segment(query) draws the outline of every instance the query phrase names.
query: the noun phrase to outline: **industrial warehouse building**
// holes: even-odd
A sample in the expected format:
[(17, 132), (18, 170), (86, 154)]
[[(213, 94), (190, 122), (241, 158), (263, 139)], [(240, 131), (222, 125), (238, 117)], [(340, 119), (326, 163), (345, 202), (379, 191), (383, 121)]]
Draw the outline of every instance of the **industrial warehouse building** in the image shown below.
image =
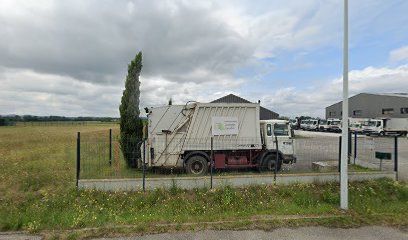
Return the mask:
[[(251, 103), (251, 102), (247, 100), (237, 96), (233, 94), (230, 94), (215, 100), (210, 103)], [(279, 118), (279, 114), (263, 107), (261, 105), (260, 110), (260, 120), (278, 119)]]
[[(349, 117), (356, 118), (408, 118), (408, 93), (377, 94), (361, 93), (356, 95), (349, 98)], [(342, 118), (342, 101), (326, 107), (326, 118)]]

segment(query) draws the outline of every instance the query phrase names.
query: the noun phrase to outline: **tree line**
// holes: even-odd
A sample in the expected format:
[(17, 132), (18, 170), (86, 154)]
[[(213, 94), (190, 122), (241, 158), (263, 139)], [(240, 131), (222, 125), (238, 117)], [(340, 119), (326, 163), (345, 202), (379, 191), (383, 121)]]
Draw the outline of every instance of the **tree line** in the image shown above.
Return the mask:
[(110, 122), (119, 121), (119, 118), (107, 117), (90, 117), (92, 116), (84, 117), (76, 117), (54, 116), (46, 116), (24, 115), (0, 115), (0, 117), (1, 121), (14, 122), (40, 122), (61, 121), (93, 121)]

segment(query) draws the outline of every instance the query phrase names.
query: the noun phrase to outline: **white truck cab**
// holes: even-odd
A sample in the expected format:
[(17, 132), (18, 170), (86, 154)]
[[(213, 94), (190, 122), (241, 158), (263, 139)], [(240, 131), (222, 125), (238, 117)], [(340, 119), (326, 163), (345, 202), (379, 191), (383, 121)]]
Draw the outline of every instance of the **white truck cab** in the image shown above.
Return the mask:
[(341, 132), (341, 120), (339, 119), (328, 119), (327, 123), (328, 127), (328, 131), (333, 132)]
[(309, 122), (308, 126), (307, 124), (307, 129), (310, 130), (317, 130), (318, 128), (319, 120), (317, 119), (311, 119)]
[(369, 119), (363, 123), (363, 132), (367, 135), (378, 135), (383, 136), (385, 135), (384, 130), (384, 120), (382, 119)]
[(284, 120), (260, 120), (261, 129), (264, 142), (264, 146), (269, 150), (276, 150), (276, 138), (278, 142), (278, 151), (282, 153), (283, 157), (283, 163), (295, 162), (297, 158), (294, 158), (294, 146), (292, 133), (290, 125), (288, 121)]
[(303, 119), (305, 120), (301, 120), (300, 127), (300, 129), (305, 130), (306, 130), (308, 125), (310, 121), (310, 119)]
[(322, 120), (319, 120), (318, 129), (316, 130), (321, 131), (328, 131), (329, 126), (328, 125), (328, 121), (324, 119), (320, 119)]

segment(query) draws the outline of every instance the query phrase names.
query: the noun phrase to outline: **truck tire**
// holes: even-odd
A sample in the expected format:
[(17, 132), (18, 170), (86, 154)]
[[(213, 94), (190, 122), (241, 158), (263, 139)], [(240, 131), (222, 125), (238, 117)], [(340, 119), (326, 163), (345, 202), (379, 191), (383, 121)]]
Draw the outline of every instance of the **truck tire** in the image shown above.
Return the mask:
[(208, 164), (207, 160), (204, 157), (197, 155), (193, 156), (192, 156), (187, 160), (186, 165), (186, 172), (189, 174), (199, 175), (203, 175), (207, 173), (208, 169)]
[(380, 131), (379, 134), (379, 136), (384, 136), (385, 135), (383, 131)]
[[(274, 171), (276, 159), (276, 155), (271, 154), (267, 156), (262, 163), (261, 169), (264, 171)], [(281, 169), (281, 165), (282, 165), (280, 160), (279, 158), (277, 165), (277, 171), (280, 171)]]

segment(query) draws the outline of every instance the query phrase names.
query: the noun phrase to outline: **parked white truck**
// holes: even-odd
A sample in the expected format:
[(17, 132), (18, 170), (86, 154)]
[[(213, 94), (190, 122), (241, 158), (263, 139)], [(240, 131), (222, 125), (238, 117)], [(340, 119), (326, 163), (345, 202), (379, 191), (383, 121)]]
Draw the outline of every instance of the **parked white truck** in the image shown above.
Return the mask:
[[(187, 173), (198, 174), (207, 173), (211, 156), (211, 149), (213, 149), (214, 167), (218, 169), (252, 167), (262, 170), (273, 170), (277, 164), (277, 171), (281, 168), (281, 163), (292, 163), (296, 161), (293, 141), (289, 124), (287, 120), (259, 120), (259, 113), (260, 106), (256, 103), (237, 104), (233, 103), (193, 103), (182, 105), (172, 105), (148, 109), (148, 138), (145, 143), (145, 153), (142, 145), (142, 153), (145, 157), (145, 163), (147, 167), (156, 168), (180, 168), (185, 169)], [(211, 138), (213, 138), (213, 147), (211, 147)], [(276, 147), (276, 138), (278, 143), (278, 151)], [(279, 160), (275, 163), (277, 156)]]
[(307, 130), (307, 126), (309, 125), (310, 121), (310, 119), (303, 119), (302, 121), (301, 119), (300, 125), (300, 129), (303, 130)]
[(351, 133), (363, 134), (363, 125), (367, 120), (368, 119), (360, 118), (349, 118), (349, 129)]
[(318, 128), (319, 123), (319, 119), (310, 119), (306, 127), (306, 130), (308, 130), (314, 131), (318, 130), (319, 126)]
[(336, 119), (330, 118), (328, 119), (327, 120), (328, 130), (326, 131), (333, 132), (341, 132), (341, 121), (340, 119)]
[(318, 128), (317, 130), (323, 132), (328, 131), (329, 128), (328, 121), (324, 119), (320, 119), (319, 121)]
[(399, 135), (406, 136), (408, 131), (408, 118), (382, 118), (380, 119), (370, 119), (364, 122), (363, 127), (363, 132), (367, 135), (378, 135), (382, 136), (387, 135)]

